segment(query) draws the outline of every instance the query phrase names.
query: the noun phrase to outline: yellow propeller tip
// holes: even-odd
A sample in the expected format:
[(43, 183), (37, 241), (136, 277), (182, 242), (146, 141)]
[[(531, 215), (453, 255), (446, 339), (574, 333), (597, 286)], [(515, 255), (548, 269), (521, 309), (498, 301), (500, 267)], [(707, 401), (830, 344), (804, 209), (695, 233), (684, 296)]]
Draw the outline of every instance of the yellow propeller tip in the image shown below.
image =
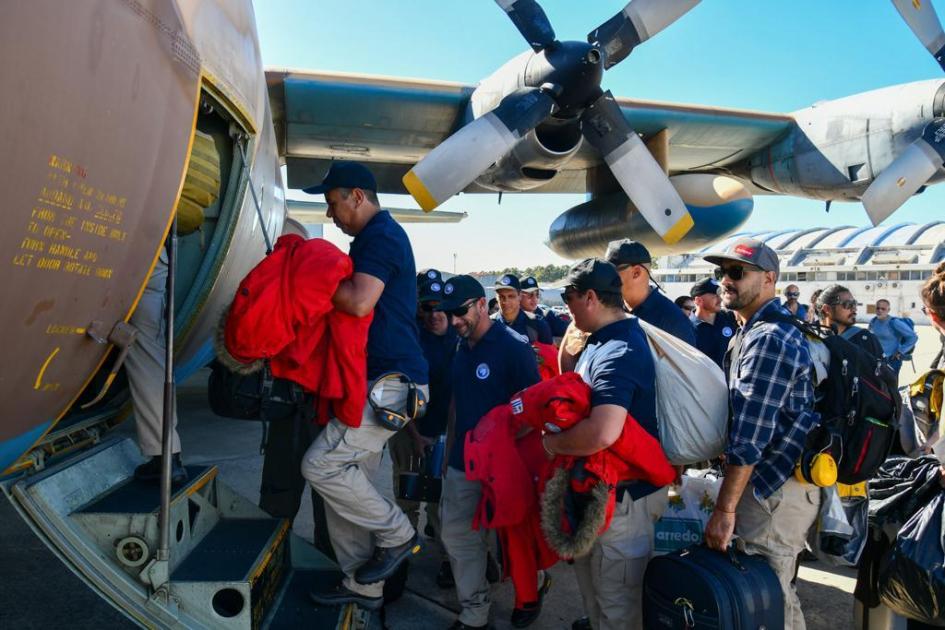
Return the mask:
[(406, 189), (417, 202), (425, 212), (430, 212), (436, 208), (439, 204), (430, 193), (426, 187), (412, 169), (403, 177), (402, 181)]
[(694, 226), (694, 221), (688, 211), (684, 216), (677, 221), (663, 236), (664, 241), (669, 244), (675, 244), (685, 236)]

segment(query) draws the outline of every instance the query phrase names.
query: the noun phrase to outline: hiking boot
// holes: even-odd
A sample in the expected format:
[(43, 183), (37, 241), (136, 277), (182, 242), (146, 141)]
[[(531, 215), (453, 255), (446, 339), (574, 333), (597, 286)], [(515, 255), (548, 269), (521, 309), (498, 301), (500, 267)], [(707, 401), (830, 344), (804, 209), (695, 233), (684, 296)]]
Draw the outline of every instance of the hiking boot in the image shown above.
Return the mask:
[(348, 604), (354, 604), (362, 609), (374, 611), (380, 609), (383, 605), (384, 601), (383, 597), (368, 597), (355, 592), (349, 589), (340, 582), (334, 586), (322, 591), (311, 591), (309, 594), (310, 599), (317, 604), (323, 606), (340, 606)]
[[(161, 477), (161, 456), (155, 456), (143, 464), (139, 465), (134, 472), (134, 477), (139, 480), (149, 482), (159, 481)], [(172, 456), (171, 463), (171, 480), (173, 484), (182, 484), (188, 480), (188, 474), (182, 463), (180, 453), (176, 453)]]
[(354, 579), (358, 584), (370, 584), (384, 580), (391, 576), (403, 562), (420, 551), (422, 547), (419, 540), (419, 536), (415, 533), (411, 540), (404, 544), (390, 548), (376, 546), (371, 558), (355, 572)]
[(552, 580), (550, 576), (546, 573), (542, 584), (538, 591), (538, 601), (526, 604), (521, 608), (514, 608), (510, 619), (512, 627), (519, 628), (524, 628), (535, 622), (540, 615), (544, 596), (550, 588)]
[(571, 626), (571, 630), (592, 630), (589, 618), (585, 616), (574, 621)]

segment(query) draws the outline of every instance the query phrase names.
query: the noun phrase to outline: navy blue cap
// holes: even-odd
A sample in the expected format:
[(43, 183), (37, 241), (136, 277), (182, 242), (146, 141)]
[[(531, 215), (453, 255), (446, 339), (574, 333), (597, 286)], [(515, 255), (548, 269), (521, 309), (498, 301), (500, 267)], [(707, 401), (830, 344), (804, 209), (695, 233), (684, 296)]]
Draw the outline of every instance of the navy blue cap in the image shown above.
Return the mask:
[(611, 241), (608, 245), (605, 255), (605, 260), (617, 267), (625, 265), (634, 265), (649, 264), (653, 261), (651, 255), (647, 248), (641, 243), (630, 239), (624, 239), (616, 241)]
[(435, 269), (427, 269), (417, 273), (418, 300), (421, 302), (438, 301), (443, 299), (443, 281), (441, 273)]
[(520, 285), (521, 291), (526, 292), (533, 292), (541, 290), (536, 279), (532, 276), (528, 276), (522, 280)]
[(693, 285), (690, 290), (690, 297), (694, 298), (702, 295), (711, 294), (717, 294), (720, 286), (713, 278), (709, 277), (698, 282)]
[(588, 258), (572, 266), (569, 270), (566, 277), (566, 285), (571, 286), (581, 292), (593, 289), (598, 293), (604, 293), (621, 294), (622, 282), (615, 265), (597, 258)]
[(505, 274), (499, 278), (498, 278), (494, 286), (495, 290), (506, 289), (513, 289), (517, 291), (521, 291), (521, 285), (518, 277), (511, 274)]
[(302, 189), (307, 194), (322, 194), (336, 188), (346, 188), (350, 189), (357, 188), (376, 192), (377, 188), (376, 180), (370, 170), (361, 163), (349, 161), (333, 161), (324, 179), (320, 184)]
[(442, 311), (455, 309), (462, 305), (469, 300), (477, 298), (485, 297), (485, 290), (479, 281), (468, 275), (457, 275), (446, 281), (443, 285), (441, 302), (435, 308)]

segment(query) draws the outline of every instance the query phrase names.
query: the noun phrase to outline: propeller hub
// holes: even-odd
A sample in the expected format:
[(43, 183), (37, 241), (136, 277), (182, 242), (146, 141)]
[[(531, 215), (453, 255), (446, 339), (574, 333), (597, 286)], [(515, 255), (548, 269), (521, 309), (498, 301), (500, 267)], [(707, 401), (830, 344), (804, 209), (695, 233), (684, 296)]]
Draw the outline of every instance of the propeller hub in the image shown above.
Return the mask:
[(527, 87), (538, 87), (544, 84), (560, 85), (561, 91), (555, 98), (563, 117), (579, 115), (581, 110), (595, 100), (600, 94), (600, 88), (604, 67), (604, 54), (599, 48), (586, 42), (574, 41), (566, 41), (545, 49), (535, 54), (526, 67), (524, 82)]

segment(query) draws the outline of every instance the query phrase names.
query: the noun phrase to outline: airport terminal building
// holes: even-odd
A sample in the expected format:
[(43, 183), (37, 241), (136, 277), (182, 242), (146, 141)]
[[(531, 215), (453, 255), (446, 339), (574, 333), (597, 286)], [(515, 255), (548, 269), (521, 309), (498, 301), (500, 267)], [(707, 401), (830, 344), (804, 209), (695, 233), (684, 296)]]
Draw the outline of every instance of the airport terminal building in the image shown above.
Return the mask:
[(706, 252), (721, 249), (734, 240), (748, 236), (760, 239), (778, 252), (781, 269), (778, 291), (792, 283), (800, 286), (802, 302), (807, 303), (815, 290), (837, 283), (847, 286), (859, 302), (859, 319), (866, 322), (874, 316), (876, 299), (889, 299), (893, 315), (910, 317), (918, 324), (929, 323), (921, 311), (920, 288), (935, 268), (945, 257), (945, 220), (922, 224), (903, 223), (890, 226), (844, 227), (781, 230), (752, 233), (740, 232), (713, 246), (691, 254), (666, 256), (656, 260), (653, 276), (671, 298), (687, 294), (692, 284), (710, 275), (713, 266), (701, 259)]

